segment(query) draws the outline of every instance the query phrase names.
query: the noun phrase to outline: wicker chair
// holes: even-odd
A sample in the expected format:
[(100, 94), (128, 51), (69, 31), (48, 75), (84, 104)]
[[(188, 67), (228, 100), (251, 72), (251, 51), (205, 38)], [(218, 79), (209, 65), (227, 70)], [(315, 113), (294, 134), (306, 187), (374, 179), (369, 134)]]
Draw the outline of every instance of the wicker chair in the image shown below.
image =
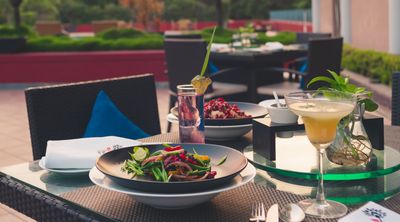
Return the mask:
[(391, 119), (392, 125), (395, 125), (400, 126), (400, 72), (395, 72), (397, 73), (393, 73), (392, 78), (392, 114)]
[[(297, 70), (281, 68), (282, 67), (268, 68), (267, 67), (266, 71), (271, 72), (276, 72), (281, 75), (283, 71), (284, 72), (288, 72), (299, 76), (302, 78), (300, 84), (297, 82), (293, 82), (285, 81), (281, 83), (266, 85), (258, 88), (258, 93), (262, 95), (272, 95), (273, 91), (276, 91), (278, 95), (282, 96), (287, 93), (291, 91), (302, 89), (306, 88), (309, 81), (316, 76), (323, 75), (330, 76), (327, 70), (331, 70), (339, 74), (341, 69), (342, 48), (343, 42), (343, 38), (331, 38), (329, 39), (324, 39), (312, 40), (309, 42), (308, 63), (307, 72), (302, 72)], [(310, 89), (315, 89), (323, 85), (318, 83), (312, 85)]]
[(297, 32), (296, 35), (296, 43), (301, 44), (309, 44), (307, 43), (311, 40), (320, 39), (330, 38), (331, 36), (331, 34), (329, 33), (322, 33), (304, 32)]
[(40, 87), (26, 88), (25, 92), (29, 123), (33, 155), (34, 160), (39, 159), (45, 155), (47, 140), (57, 140), (79, 138), (83, 135), (90, 118), (93, 105), (99, 91), (104, 90), (110, 97), (122, 113), (146, 132), (152, 135), (161, 133), (158, 111), (156, 92), (153, 74), (138, 75), (108, 79)]

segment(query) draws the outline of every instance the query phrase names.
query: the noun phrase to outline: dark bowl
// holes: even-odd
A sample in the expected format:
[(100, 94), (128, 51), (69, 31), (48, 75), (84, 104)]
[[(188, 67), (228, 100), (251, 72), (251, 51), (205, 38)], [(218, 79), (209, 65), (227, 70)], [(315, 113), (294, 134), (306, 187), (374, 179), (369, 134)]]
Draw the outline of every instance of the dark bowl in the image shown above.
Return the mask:
[[(103, 173), (113, 181), (120, 185), (137, 190), (159, 193), (182, 193), (197, 192), (211, 189), (227, 183), (243, 170), (247, 164), (247, 158), (240, 152), (231, 148), (223, 146), (210, 144), (169, 144), (173, 146), (180, 145), (186, 150), (192, 154), (194, 148), (198, 154), (210, 156), (212, 164), (218, 161), (224, 156), (227, 155), (226, 162), (219, 166), (212, 165), (211, 169), (217, 172), (216, 178), (197, 181), (173, 181), (165, 183), (165, 182), (156, 181), (150, 178), (131, 178), (131, 175), (121, 171), (122, 164), (126, 160), (131, 158), (128, 152), (132, 152), (132, 147), (123, 148), (106, 153), (99, 157), (96, 162), (96, 167)], [(160, 144), (153, 144), (151, 145), (142, 145), (149, 149), (151, 153), (164, 148), (164, 146)]]
[[(242, 102), (237, 102), (227, 101), (227, 103), (232, 104), (230, 105), (236, 104), (240, 110), (244, 112), (247, 115), (251, 115), (251, 117), (243, 118), (239, 118), (217, 119), (211, 119), (205, 118), (205, 125), (221, 126), (230, 125), (238, 125), (251, 124), (253, 118), (260, 118), (265, 116), (268, 112), (266, 108), (257, 104)], [(176, 116), (178, 116), (178, 107), (174, 107), (171, 109), (171, 113)]]

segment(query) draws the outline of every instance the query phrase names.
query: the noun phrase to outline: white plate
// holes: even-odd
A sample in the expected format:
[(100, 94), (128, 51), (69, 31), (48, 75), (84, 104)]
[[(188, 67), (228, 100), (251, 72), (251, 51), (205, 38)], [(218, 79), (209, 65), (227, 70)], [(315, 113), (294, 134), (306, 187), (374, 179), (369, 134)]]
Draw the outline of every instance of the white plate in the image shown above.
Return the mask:
[(91, 170), (89, 169), (56, 169), (46, 168), (45, 165), (45, 157), (42, 157), (39, 162), (39, 166), (43, 169), (48, 170), (46, 171), (62, 174), (84, 174), (89, 172)]
[[(235, 125), (219, 126), (215, 126), (205, 125), (205, 136), (207, 140), (222, 141), (231, 140), (238, 137), (242, 136), (247, 133), (252, 129), (252, 124), (246, 124), (242, 125)], [(170, 112), (167, 116), (167, 120), (172, 123), (178, 123), (178, 118), (171, 113)]]
[(95, 167), (90, 170), (89, 177), (93, 183), (103, 188), (114, 191), (130, 195), (137, 201), (151, 206), (156, 208), (163, 209), (180, 209), (189, 208), (209, 200), (216, 196), (220, 193), (226, 191), (236, 188), (245, 184), (252, 180), (256, 174), (256, 170), (252, 164), (248, 163), (245, 169), (230, 182), (220, 187), (200, 192), (177, 194), (167, 194), (153, 193), (130, 189), (126, 187), (119, 185), (115, 183), (102, 173)]

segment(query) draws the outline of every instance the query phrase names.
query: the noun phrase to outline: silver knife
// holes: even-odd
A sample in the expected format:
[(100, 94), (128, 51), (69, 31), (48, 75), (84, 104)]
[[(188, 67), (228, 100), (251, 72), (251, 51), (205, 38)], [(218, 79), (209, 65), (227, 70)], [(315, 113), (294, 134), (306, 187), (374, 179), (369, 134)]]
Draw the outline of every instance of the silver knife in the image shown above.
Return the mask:
[(271, 206), (268, 210), (266, 217), (266, 222), (279, 222), (279, 209), (278, 204), (275, 204)]

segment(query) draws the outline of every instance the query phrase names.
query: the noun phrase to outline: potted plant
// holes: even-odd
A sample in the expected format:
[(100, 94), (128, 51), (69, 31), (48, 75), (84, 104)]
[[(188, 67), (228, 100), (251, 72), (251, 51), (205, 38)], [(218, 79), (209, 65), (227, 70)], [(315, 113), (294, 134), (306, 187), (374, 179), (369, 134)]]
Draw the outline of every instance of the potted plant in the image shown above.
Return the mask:
[(369, 163), (372, 155), (373, 148), (362, 123), (364, 111), (374, 111), (378, 109), (377, 103), (373, 101), (371, 92), (362, 87), (359, 87), (353, 84), (349, 83), (349, 78), (341, 76), (334, 72), (328, 70), (332, 77), (332, 78), (324, 76), (318, 76), (314, 78), (308, 83), (307, 87), (316, 82), (325, 82), (330, 86), (325, 86), (318, 88), (321, 90), (335, 90), (354, 94), (357, 98), (357, 104), (355, 110), (349, 115), (341, 120), (339, 124), (338, 124), (336, 137), (333, 143), (327, 150), (327, 156), (330, 161), (337, 164), (345, 166), (354, 166), (365, 165)]

